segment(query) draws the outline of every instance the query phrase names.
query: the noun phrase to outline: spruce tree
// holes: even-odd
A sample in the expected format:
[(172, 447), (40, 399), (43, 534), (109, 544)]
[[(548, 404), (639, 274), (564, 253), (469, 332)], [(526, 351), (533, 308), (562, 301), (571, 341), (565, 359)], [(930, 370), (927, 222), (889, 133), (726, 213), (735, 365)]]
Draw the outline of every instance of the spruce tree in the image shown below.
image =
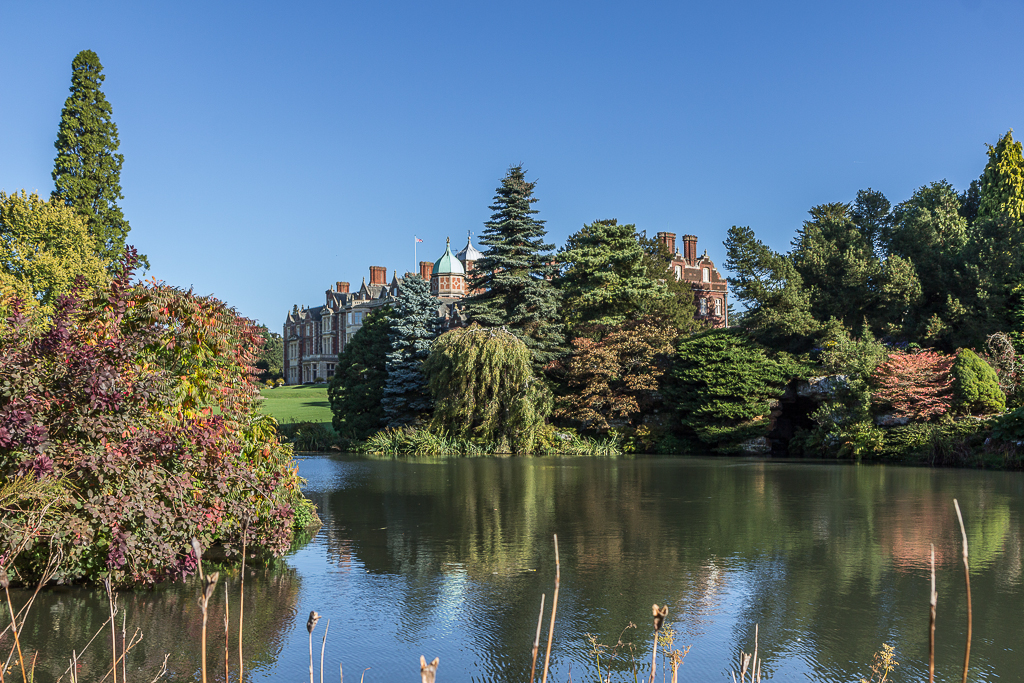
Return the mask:
[(392, 321), (390, 308), (385, 306), (370, 313), (340, 354), (334, 375), (328, 388), (328, 395), (333, 415), (333, 427), (339, 435), (350, 438), (365, 439), (384, 426), (384, 412), (380, 402), (387, 376), (386, 359), (391, 349), (389, 337)]
[(471, 320), (485, 327), (506, 326), (527, 345), (531, 352), (535, 368), (542, 368), (561, 354), (564, 341), (562, 327), (558, 319), (558, 293), (551, 281), (557, 272), (552, 251), (555, 245), (544, 243), (546, 231), (531, 205), (538, 200), (532, 195), (536, 183), (526, 181), (522, 166), (513, 166), (508, 171), (495, 195), (491, 220), (485, 223), (485, 230), (480, 242), (485, 248), (484, 255), (475, 265), (471, 286), (483, 292), (467, 299), (467, 312)]
[(389, 336), (391, 347), (386, 363), (387, 378), (385, 382), (381, 402), (388, 426), (395, 427), (418, 424), (430, 410), (432, 405), (422, 364), (429, 355), (431, 344), (441, 331), (441, 323), (438, 313), (438, 300), (431, 296), (428, 283), (418, 276), (407, 276), (403, 281), (391, 324)]
[(123, 155), (117, 153), (119, 142), (116, 124), (112, 120), (112, 109), (100, 87), (105, 78), (97, 54), (90, 50), (85, 50), (77, 54), (72, 63), (72, 81), (69, 95), (64, 105), (55, 146), (57, 150), (52, 177), (56, 185), (51, 197), (72, 207), (86, 218), (96, 253), (109, 269), (113, 268), (122, 254), (130, 227), (117, 203), (123, 197), (120, 182)]

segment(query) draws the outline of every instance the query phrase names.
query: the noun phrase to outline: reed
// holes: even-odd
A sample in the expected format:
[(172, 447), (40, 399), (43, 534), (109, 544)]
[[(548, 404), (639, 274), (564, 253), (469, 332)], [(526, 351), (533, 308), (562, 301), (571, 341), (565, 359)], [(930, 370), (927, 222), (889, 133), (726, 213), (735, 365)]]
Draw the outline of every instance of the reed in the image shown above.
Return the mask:
[(954, 505), (961, 532), (962, 540), (962, 557), (964, 566), (967, 598), (967, 628), (966, 643), (962, 679), (962, 683), (967, 683), (972, 635), (972, 609), (968, 551), (968, 541), (963, 520), (958, 501), (954, 498)]
[(532, 653), (532, 661), (530, 677), (530, 683), (534, 683), (541, 631), (542, 627), (544, 610), (545, 594), (542, 594), (541, 603), (537, 626), (535, 639), (533, 644)]
[(324, 675), (324, 658), (327, 635), (329, 630), (330, 620), (328, 619), (325, 625), (325, 629), (323, 637), (321, 652), (320, 663), (320, 683), (323, 683)]
[(656, 660), (657, 656), (659, 635), (665, 618), (667, 616), (668, 608), (667, 604), (660, 608), (657, 604), (653, 604), (652, 608), (654, 627), (654, 638), (652, 650), (652, 659), (649, 683), (654, 683), (656, 672)]
[(16, 617), (15, 616), (9, 592), (9, 579), (5, 570), (0, 575), (0, 584), (4, 589), (11, 618), (11, 627), (15, 644), (17, 650), (23, 683), (27, 683), (24, 661), (21, 649)]
[(117, 653), (116, 626), (115, 617), (117, 612), (112, 592), (111, 582), (109, 578), (104, 578), (104, 586), (107, 594), (110, 613), (111, 635), (113, 681), (117, 683)]
[(931, 583), (930, 600), (929, 645), (929, 683), (934, 683), (935, 659), (935, 636), (937, 601), (937, 596), (935, 570), (935, 553), (934, 544), (930, 544), (930, 573)]
[(420, 659), (421, 683), (435, 683), (436, 672), (439, 662), (439, 658), (436, 657), (428, 664), (423, 656), (421, 654)]
[(554, 545), (556, 565), (556, 569), (555, 584), (553, 596), (551, 617), (546, 650), (542, 683), (547, 683), (547, 679), (549, 667), (557, 609), (560, 583), (560, 562), (557, 537), (554, 533)]

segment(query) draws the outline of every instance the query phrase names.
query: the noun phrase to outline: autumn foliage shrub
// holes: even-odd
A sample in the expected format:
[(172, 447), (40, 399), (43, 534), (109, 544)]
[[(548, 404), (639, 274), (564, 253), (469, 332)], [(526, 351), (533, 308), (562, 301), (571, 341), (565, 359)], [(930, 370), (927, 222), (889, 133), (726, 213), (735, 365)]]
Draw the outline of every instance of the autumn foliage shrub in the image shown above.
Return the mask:
[(890, 407), (895, 415), (921, 421), (927, 421), (940, 417), (950, 410), (952, 403), (952, 389), (953, 379), (950, 373), (954, 358), (929, 350), (910, 353), (895, 351), (890, 353), (887, 360), (877, 367), (872, 379), (876, 389), (872, 397), (875, 403)]
[(296, 510), (309, 512), (288, 447), (278, 443), (272, 419), (258, 413), (254, 363), (262, 339), (254, 325), (217, 300), (157, 283), (132, 283), (133, 254), (130, 249), (119, 276), (103, 289), (88, 291), (81, 286), (56, 302), (53, 316), (42, 324), (30, 325), (23, 302), (10, 298), (0, 304), (0, 479), (46, 481), (61, 495), (46, 501), (31, 497), (11, 506), (27, 520), (38, 506), (50, 505), (45, 522), (26, 529), (16, 548), (7, 537), (0, 539), (0, 567), (27, 581), (39, 575), (48, 560), (59, 559), (57, 579), (70, 582), (108, 577), (117, 585), (148, 583), (193, 572), (197, 562), (189, 543), (194, 536), (205, 549), (219, 543), (229, 556), (240, 551), (244, 532), (250, 551), (279, 555), (289, 547)]

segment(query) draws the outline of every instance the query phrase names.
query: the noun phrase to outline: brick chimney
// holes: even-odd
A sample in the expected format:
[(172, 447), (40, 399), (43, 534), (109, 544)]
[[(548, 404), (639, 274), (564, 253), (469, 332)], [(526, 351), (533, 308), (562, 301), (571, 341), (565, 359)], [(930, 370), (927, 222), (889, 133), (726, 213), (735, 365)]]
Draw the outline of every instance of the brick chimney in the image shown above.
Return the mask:
[(350, 289), (350, 282), (336, 282), (336, 292), (341, 293), (349, 293)]
[(370, 285), (386, 285), (386, 267), (380, 266), (369, 266), (370, 276)]
[(657, 237), (658, 241), (667, 248), (670, 254), (674, 255), (676, 251), (675, 245), (676, 237), (675, 233), (667, 232), (658, 232)]
[(697, 260), (697, 237), (693, 235), (684, 235), (682, 239), (684, 247), (683, 254), (684, 259), (691, 265), (695, 264)]
[(419, 274), (422, 279), (429, 282), (431, 278), (434, 263), (430, 261), (421, 261), (419, 264)]

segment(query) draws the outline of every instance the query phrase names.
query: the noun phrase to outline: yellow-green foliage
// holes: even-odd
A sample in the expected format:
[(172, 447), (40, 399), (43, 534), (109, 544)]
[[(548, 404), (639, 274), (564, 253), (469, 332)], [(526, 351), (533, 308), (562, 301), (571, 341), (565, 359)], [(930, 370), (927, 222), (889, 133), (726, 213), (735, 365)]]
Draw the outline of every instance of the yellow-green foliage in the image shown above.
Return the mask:
[(1005, 410), (1005, 397), (999, 386), (999, 379), (995, 372), (988, 364), (969, 349), (960, 349), (952, 368), (954, 397), (954, 406), (958, 411), (973, 414), (995, 414)]
[(72, 208), (55, 201), (44, 201), (36, 193), (28, 194), (23, 190), (9, 195), (0, 191), (0, 299), (13, 294), (27, 303), (27, 310), (38, 307), (38, 313), (49, 317), (53, 312), (53, 305), (60, 296), (69, 292), (78, 277), (82, 276), (87, 284), (98, 285), (106, 281), (104, 265), (93, 250), (85, 219)]
[(498, 452), (530, 453), (552, 407), (552, 399), (549, 389), (534, 375), (531, 354), (526, 345), (506, 328), (484, 328), (474, 325), (468, 328), (453, 330), (439, 337), (434, 343), (424, 368), (435, 405), (432, 427), (434, 431), (446, 433), (455, 438), (472, 438), (497, 444)]

